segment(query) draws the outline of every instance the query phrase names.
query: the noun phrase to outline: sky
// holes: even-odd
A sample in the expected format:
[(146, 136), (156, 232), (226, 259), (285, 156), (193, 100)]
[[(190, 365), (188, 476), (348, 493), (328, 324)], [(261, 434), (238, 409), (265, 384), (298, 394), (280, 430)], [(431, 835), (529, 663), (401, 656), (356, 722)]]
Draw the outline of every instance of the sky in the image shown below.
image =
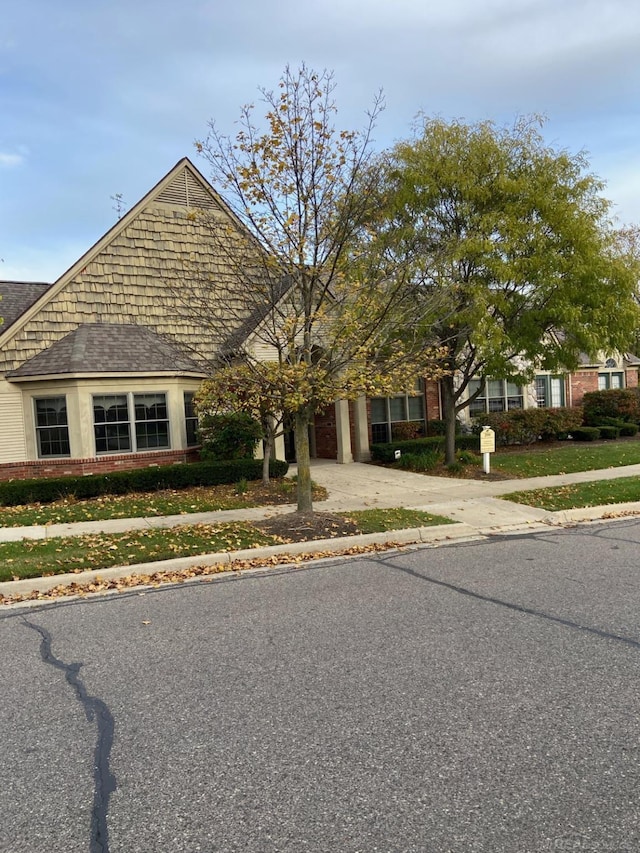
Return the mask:
[(223, 132), (233, 135), (242, 104), (259, 103), (259, 88), (274, 89), (286, 65), (334, 70), (339, 128), (362, 128), (376, 93), (382, 88), (387, 103), (373, 136), (379, 150), (410, 136), (413, 119), (420, 112), (445, 119), (486, 120), (510, 125), (518, 115), (545, 115), (544, 137), (553, 146), (588, 155), (592, 171), (606, 182), (605, 192), (620, 223), (640, 223), (640, 2), (634, 0), (299, 0), (24, 0), (3, 5), (0, 37), (0, 279), (51, 282), (58, 278), (117, 220), (116, 195), (130, 208), (185, 155), (207, 176), (207, 163), (195, 150), (194, 141), (206, 137), (210, 120)]

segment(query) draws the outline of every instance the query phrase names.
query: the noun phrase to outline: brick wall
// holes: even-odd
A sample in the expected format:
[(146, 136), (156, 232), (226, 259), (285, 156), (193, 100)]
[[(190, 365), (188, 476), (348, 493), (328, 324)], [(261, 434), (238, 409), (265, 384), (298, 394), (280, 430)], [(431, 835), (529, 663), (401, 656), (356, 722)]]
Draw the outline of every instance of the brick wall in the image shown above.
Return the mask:
[(628, 368), (625, 372), (625, 384), (627, 388), (635, 388), (639, 386), (638, 377), (638, 368)]
[(336, 420), (335, 405), (331, 404), (321, 413), (316, 414), (314, 419), (315, 427), (315, 450), (317, 458), (330, 459), (337, 459), (337, 443)]
[(442, 419), (442, 414), (440, 408), (440, 398), (438, 382), (433, 380), (426, 380), (424, 384), (425, 386), (425, 400), (426, 408), (425, 415), (427, 420), (438, 420)]
[(591, 371), (580, 371), (571, 375), (569, 380), (571, 391), (571, 397), (567, 402), (574, 406), (578, 406), (582, 404), (584, 394), (590, 392), (598, 390), (598, 370)]
[(198, 451), (194, 449), (189, 450), (163, 451), (141, 454), (126, 454), (84, 459), (56, 459), (32, 461), (0, 465), (0, 480), (44, 478), (101, 473), (108, 473), (119, 470), (142, 468), (152, 465), (166, 465), (196, 461), (200, 458)]

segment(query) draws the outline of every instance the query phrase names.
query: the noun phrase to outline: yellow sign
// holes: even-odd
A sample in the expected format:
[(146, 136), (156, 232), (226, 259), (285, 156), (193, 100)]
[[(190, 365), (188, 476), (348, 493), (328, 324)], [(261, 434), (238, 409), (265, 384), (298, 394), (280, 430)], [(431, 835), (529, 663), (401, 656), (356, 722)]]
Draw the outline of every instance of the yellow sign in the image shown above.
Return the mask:
[(495, 431), (489, 427), (483, 427), (480, 434), (480, 453), (491, 453), (495, 452)]

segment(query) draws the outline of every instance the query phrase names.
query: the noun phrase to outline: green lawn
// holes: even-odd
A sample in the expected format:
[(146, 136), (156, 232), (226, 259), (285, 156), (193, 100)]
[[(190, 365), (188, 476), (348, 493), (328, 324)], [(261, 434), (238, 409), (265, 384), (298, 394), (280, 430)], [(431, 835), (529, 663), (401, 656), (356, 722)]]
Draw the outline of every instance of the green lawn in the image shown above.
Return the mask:
[[(73, 537), (57, 537), (34, 540), (24, 539), (18, 542), (0, 543), (0, 581), (127, 565), (223, 551), (233, 551), (278, 543), (282, 540), (266, 534), (247, 523), (231, 523), (222, 525), (188, 525), (165, 529), (154, 529), (116, 534), (101, 534)], [(370, 510), (354, 513), (341, 513), (345, 517), (355, 520), (361, 532), (365, 533), (448, 523), (452, 523), (447, 519), (416, 511), (392, 510)]]
[(394, 508), (390, 509), (379, 509), (341, 513), (343, 517), (351, 519), (357, 524), (361, 533), (369, 533), (454, 523), (450, 519), (420, 511), (401, 508)]
[(640, 440), (614, 441), (595, 445), (585, 442), (565, 444), (542, 450), (538, 445), (522, 451), (497, 452), (491, 456), (491, 471), (499, 471), (514, 477), (521, 477), (525, 478), (548, 475), (570, 473), (616, 467), (640, 463)]
[(0, 543), (0, 581), (133, 564), (222, 551), (230, 551), (277, 543), (276, 538), (264, 534), (248, 524), (233, 523), (222, 525), (193, 525), (168, 529), (133, 531), (127, 533), (30, 540), (24, 539), (18, 542)]
[[(126, 495), (110, 495), (88, 500), (64, 499), (53, 503), (11, 507), (0, 507), (0, 526), (7, 527), (42, 525), (122, 518), (152, 517), (244, 508), (296, 501), (296, 483), (290, 479), (272, 480), (268, 487), (253, 482), (246, 484), (246, 492), (233, 485), (191, 488), (183, 490), (168, 490), (146, 493), (134, 493)], [(314, 485), (314, 500), (320, 500), (326, 497), (326, 491)]]
[(504, 499), (551, 511), (556, 511), (580, 507), (587, 507), (629, 502), (640, 501), (640, 477), (629, 477), (610, 480), (583, 483), (543, 489), (538, 489), (508, 494), (499, 496)]

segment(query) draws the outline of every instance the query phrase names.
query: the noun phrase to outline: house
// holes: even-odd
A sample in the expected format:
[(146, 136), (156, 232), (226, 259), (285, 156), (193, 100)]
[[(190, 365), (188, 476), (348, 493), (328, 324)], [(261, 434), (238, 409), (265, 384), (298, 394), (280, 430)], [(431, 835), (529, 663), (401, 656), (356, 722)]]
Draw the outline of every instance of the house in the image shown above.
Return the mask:
[[(214, 239), (211, 223), (243, 241), (250, 238), (223, 200), (187, 158), (183, 159), (64, 274), (53, 283), (0, 282), (0, 445), (0, 479), (91, 473), (185, 461), (198, 457), (194, 395), (225, 341), (248, 339), (260, 318), (237, 315), (212, 317), (184, 310), (184, 292), (191, 300), (206, 299), (205, 285), (233, 275), (220, 256), (220, 242)], [(311, 455), (345, 462), (368, 459), (370, 443), (388, 440), (402, 433), (403, 424), (417, 424), (424, 432), (426, 421), (442, 418), (438, 383), (419, 381), (410, 392), (392, 397), (337, 402), (316, 418), (311, 434)], [(538, 376), (532, 389), (522, 389), (502, 381), (488, 383), (485, 396), (474, 401), (470, 414), (533, 405), (577, 405), (586, 390), (638, 385), (638, 360), (622, 358), (584, 365), (572, 377)], [(282, 459), (292, 447), (280, 439), (275, 455)], [(186, 279), (197, 266), (199, 277)], [(195, 214), (207, 211), (207, 221)]]

